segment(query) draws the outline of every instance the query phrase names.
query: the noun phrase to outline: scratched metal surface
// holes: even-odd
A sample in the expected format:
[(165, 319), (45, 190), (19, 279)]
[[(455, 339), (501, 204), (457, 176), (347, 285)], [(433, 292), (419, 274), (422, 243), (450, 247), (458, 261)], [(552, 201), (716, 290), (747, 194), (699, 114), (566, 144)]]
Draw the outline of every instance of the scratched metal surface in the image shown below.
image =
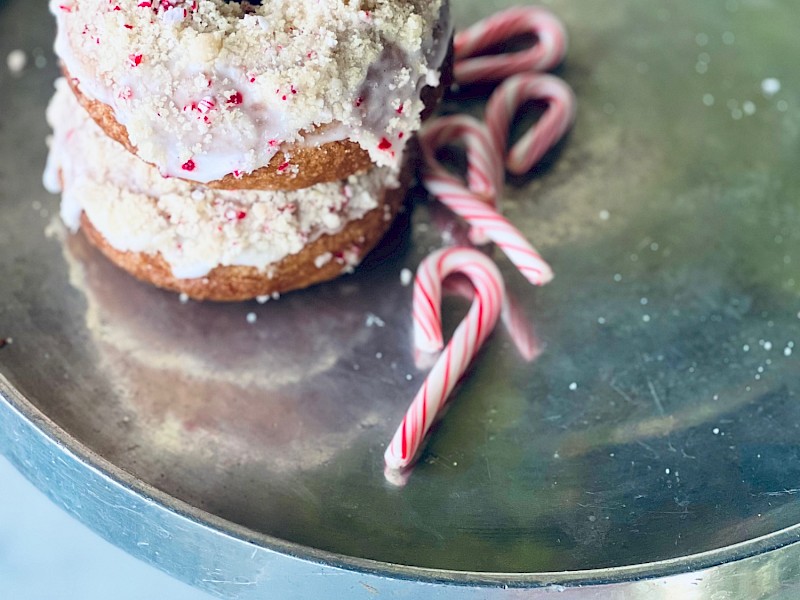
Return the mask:
[[(532, 319), (543, 353), (532, 365), (521, 361), (504, 331), (498, 330), (472, 370), (405, 489), (393, 489), (382, 481), (382, 449), (425, 374), (413, 367), (409, 343), (410, 288), (401, 286), (399, 273), (443, 242), (430, 207), (422, 203), (413, 214), (413, 234), (399, 226), (388, 246), (351, 277), (270, 303), (223, 306), (189, 303), (134, 282), (110, 266), (79, 237), (66, 236), (56, 222), (57, 202), (40, 188), (47, 130), (43, 114), (57, 70), (49, 49), (54, 31), (42, 3), (0, 0), (0, 58), (16, 47), (26, 49), (30, 63), (18, 77), (0, 66), (0, 336), (15, 340), (0, 350), (5, 406), (6, 453), (46, 490), (40, 467), (9, 434), (24, 419), (81, 460), (95, 465), (133, 494), (156, 496), (161, 506), (256, 544), (303, 557), (306, 548), (375, 563), (390, 574), (395, 565), (462, 572), (551, 573), (603, 569), (604, 581), (624, 576), (618, 568), (723, 550), (726, 561), (770, 546), (751, 542), (800, 522), (796, 342), (800, 342), (798, 169), (800, 118), (792, 2), (724, 0), (668, 6), (654, 0), (602, 1), (587, 7), (560, 0), (550, 3), (571, 30), (571, 52), (560, 74), (575, 88), (580, 104), (575, 131), (530, 177), (511, 182), (503, 209), (534, 241), (558, 274), (551, 286), (531, 290), (502, 257), (496, 256), (511, 290)], [(102, 518), (60, 489), (52, 495), (121, 545), (171, 570)], [(456, 18), (463, 25), (505, 3), (455, 3)], [(482, 91), (466, 90), (450, 97), (443, 110), (464, 106), (479, 112)], [(448, 307), (449, 320), (458, 320), (458, 306)]]

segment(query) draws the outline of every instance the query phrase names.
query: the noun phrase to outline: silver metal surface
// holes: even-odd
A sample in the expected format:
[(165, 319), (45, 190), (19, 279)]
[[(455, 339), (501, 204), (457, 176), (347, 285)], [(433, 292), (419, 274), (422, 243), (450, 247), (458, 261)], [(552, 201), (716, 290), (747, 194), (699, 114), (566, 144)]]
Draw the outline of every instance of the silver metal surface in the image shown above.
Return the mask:
[[(399, 274), (441, 243), (437, 215), (424, 202), (414, 211), (412, 234), (400, 224), (387, 245), (353, 276), (264, 305), (181, 304), (175, 296), (138, 284), (106, 263), (82, 238), (67, 236), (57, 222), (57, 200), (40, 189), (47, 129), (42, 115), (57, 71), (51, 54), (52, 24), (42, 3), (0, 0), (0, 58), (16, 47), (28, 52), (28, 67), (17, 77), (0, 67), (0, 335), (14, 340), (0, 349), (0, 450), (55, 501), (123, 548), (220, 597), (538, 598), (557, 590), (565, 598), (682, 597), (789, 598), (797, 595), (800, 451), (796, 343), (800, 343), (798, 157), (800, 78), (794, 64), (796, 10), (792, 3), (734, 0), (668, 5), (655, 1), (551, 2), (571, 30), (571, 52), (560, 74), (575, 88), (580, 104), (575, 130), (532, 176), (509, 185), (503, 208), (553, 264), (557, 279), (544, 289), (533, 289), (497, 254), (509, 288), (531, 317), (544, 353), (533, 364), (523, 363), (504, 331), (497, 331), (466, 380), (405, 489), (394, 489), (382, 480), (382, 451), (425, 373), (414, 369), (410, 348), (410, 288), (401, 286)], [(444, 106), (480, 111), (485, 90), (462, 90)], [(462, 25), (502, 5), (457, 2), (454, 12)], [(455, 303), (446, 311), (453, 324), (461, 317)]]

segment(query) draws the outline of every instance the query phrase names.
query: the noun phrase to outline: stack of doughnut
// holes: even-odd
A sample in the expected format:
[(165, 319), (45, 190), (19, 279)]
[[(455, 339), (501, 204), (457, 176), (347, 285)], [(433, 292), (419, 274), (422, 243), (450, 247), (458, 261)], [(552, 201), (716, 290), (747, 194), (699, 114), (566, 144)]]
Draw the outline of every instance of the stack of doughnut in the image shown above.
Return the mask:
[(141, 280), (200, 299), (231, 301), (281, 293), (331, 279), (351, 269), (379, 242), (401, 207), (409, 177), (407, 145), (438, 100), (441, 81), (447, 81), (452, 32), (447, 0), (278, 0), (242, 2), (219, 0), (50, 0), (59, 27), (55, 46), (64, 73), (47, 113), (54, 131), (45, 179), (48, 188), (62, 193), (61, 217), (71, 229), (78, 229), (112, 261)]

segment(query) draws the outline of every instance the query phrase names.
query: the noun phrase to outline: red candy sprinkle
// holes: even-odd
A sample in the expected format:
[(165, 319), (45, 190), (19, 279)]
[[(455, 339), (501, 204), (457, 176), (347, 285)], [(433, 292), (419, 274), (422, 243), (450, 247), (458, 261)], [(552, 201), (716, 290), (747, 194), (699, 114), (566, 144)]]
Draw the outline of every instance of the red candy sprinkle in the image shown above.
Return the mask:
[(379, 141), (378, 148), (381, 150), (387, 150), (391, 148), (393, 144), (384, 137)]
[(192, 171), (197, 167), (192, 159), (190, 159), (184, 163), (181, 168), (186, 171)]
[(141, 64), (143, 56), (140, 54), (133, 55), (133, 54), (129, 56), (130, 65), (131, 67), (135, 67)]
[(228, 105), (238, 105), (242, 104), (243, 100), (242, 94), (237, 91), (229, 96), (226, 101)]
[(245, 217), (246, 219), (247, 214), (245, 211), (241, 211), (241, 210), (237, 212), (236, 215), (237, 220), (243, 220)]
[(363, 97), (359, 96), (356, 100), (355, 102), (355, 106), (359, 108), (362, 104), (364, 100)]
[(289, 167), (290, 163), (290, 161), (286, 161), (277, 168), (277, 169), (279, 172), (283, 172), (285, 169)]

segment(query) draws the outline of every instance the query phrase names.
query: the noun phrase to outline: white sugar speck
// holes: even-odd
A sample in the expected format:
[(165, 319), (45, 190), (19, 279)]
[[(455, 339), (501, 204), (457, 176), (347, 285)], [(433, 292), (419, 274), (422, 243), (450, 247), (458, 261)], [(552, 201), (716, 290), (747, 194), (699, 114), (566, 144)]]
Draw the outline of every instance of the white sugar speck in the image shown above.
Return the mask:
[(413, 378), (414, 377), (410, 374), (406, 374), (405, 378), (407, 381), (411, 381)]
[(258, 296), (256, 297), (256, 301), (260, 304), (264, 304), (270, 300), (270, 296), (268, 295), (261, 295), (263, 296)]
[(735, 34), (730, 31), (726, 31), (722, 33), (722, 40), (723, 44), (728, 45), (733, 45), (735, 41)]
[(743, 111), (746, 115), (750, 116), (756, 113), (756, 105), (751, 101), (745, 101), (742, 106)]
[(413, 274), (411, 270), (407, 268), (403, 268), (400, 273), (400, 279), (401, 285), (405, 287), (409, 285), (413, 279)]
[(766, 351), (770, 351), (772, 348), (772, 343), (769, 341), (765, 341), (763, 345), (763, 346)]
[(250, 324), (256, 323), (257, 317), (256, 313), (252, 312), (251, 312), (246, 315), (246, 321)]
[(8, 55), (6, 60), (7, 66), (10, 72), (15, 75), (21, 73), (27, 62), (27, 56), (23, 50), (17, 49), (11, 51)]
[(713, 95), (709, 93), (705, 93), (702, 98), (702, 101), (705, 106), (710, 107), (714, 105), (715, 101), (715, 99)]
[(720, 431), (720, 429), (716, 427), (712, 429), (712, 433), (715, 435), (719, 435)]
[(788, 347), (785, 347), (783, 352), (786, 357), (791, 356), (793, 351), (791, 347), (790, 346), (786, 346)]
[(376, 354), (376, 358), (379, 359), (381, 359), (383, 357), (383, 353), (381, 352), (377, 352)]
[(601, 325), (606, 323), (606, 319), (603, 317), (598, 317), (597, 321), (599, 325), (600, 323)]
[(776, 78), (769, 77), (771, 78), (765, 78), (761, 83), (761, 90), (764, 96), (771, 97), (778, 93), (781, 89), (781, 82)]
[(646, 305), (648, 304), (648, 300), (646, 297), (642, 297), (640, 300), (640, 304), (642, 305)]
[(705, 33), (698, 33), (695, 37), (695, 41), (697, 45), (703, 47), (707, 45), (709, 41), (709, 36)]
[(649, 322), (651, 319), (650, 315), (646, 314), (642, 316), (642, 320), (645, 322)]
[(571, 391), (575, 391), (576, 390), (578, 386), (576, 382), (572, 382), (568, 386)]
[(671, 471), (670, 472), (670, 468), (665, 468), (665, 474), (669, 475)]
[(604, 209), (599, 212), (599, 217), (600, 219), (605, 221), (609, 219), (610, 217), (610, 212)]
[(385, 327), (385, 322), (381, 318), (376, 315), (372, 313), (368, 313), (366, 317), (365, 323), (367, 327), (374, 327), (372, 326), (381, 327)]
[(187, 303), (189, 299), (188, 294), (184, 293), (180, 293), (179, 298), (180, 303), (185, 304)]
[(749, 344), (744, 344), (742, 348), (742, 349), (744, 352), (748, 352), (750, 349), (750, 348)]
[[(615, 275), (614, 273), (613, 279), (615, 282), (619, 282), (622, 281), (622, 275), (618, 273), (616, 273)], [(798, 313), (798, 318), (800, 318), (800, 313)]]

